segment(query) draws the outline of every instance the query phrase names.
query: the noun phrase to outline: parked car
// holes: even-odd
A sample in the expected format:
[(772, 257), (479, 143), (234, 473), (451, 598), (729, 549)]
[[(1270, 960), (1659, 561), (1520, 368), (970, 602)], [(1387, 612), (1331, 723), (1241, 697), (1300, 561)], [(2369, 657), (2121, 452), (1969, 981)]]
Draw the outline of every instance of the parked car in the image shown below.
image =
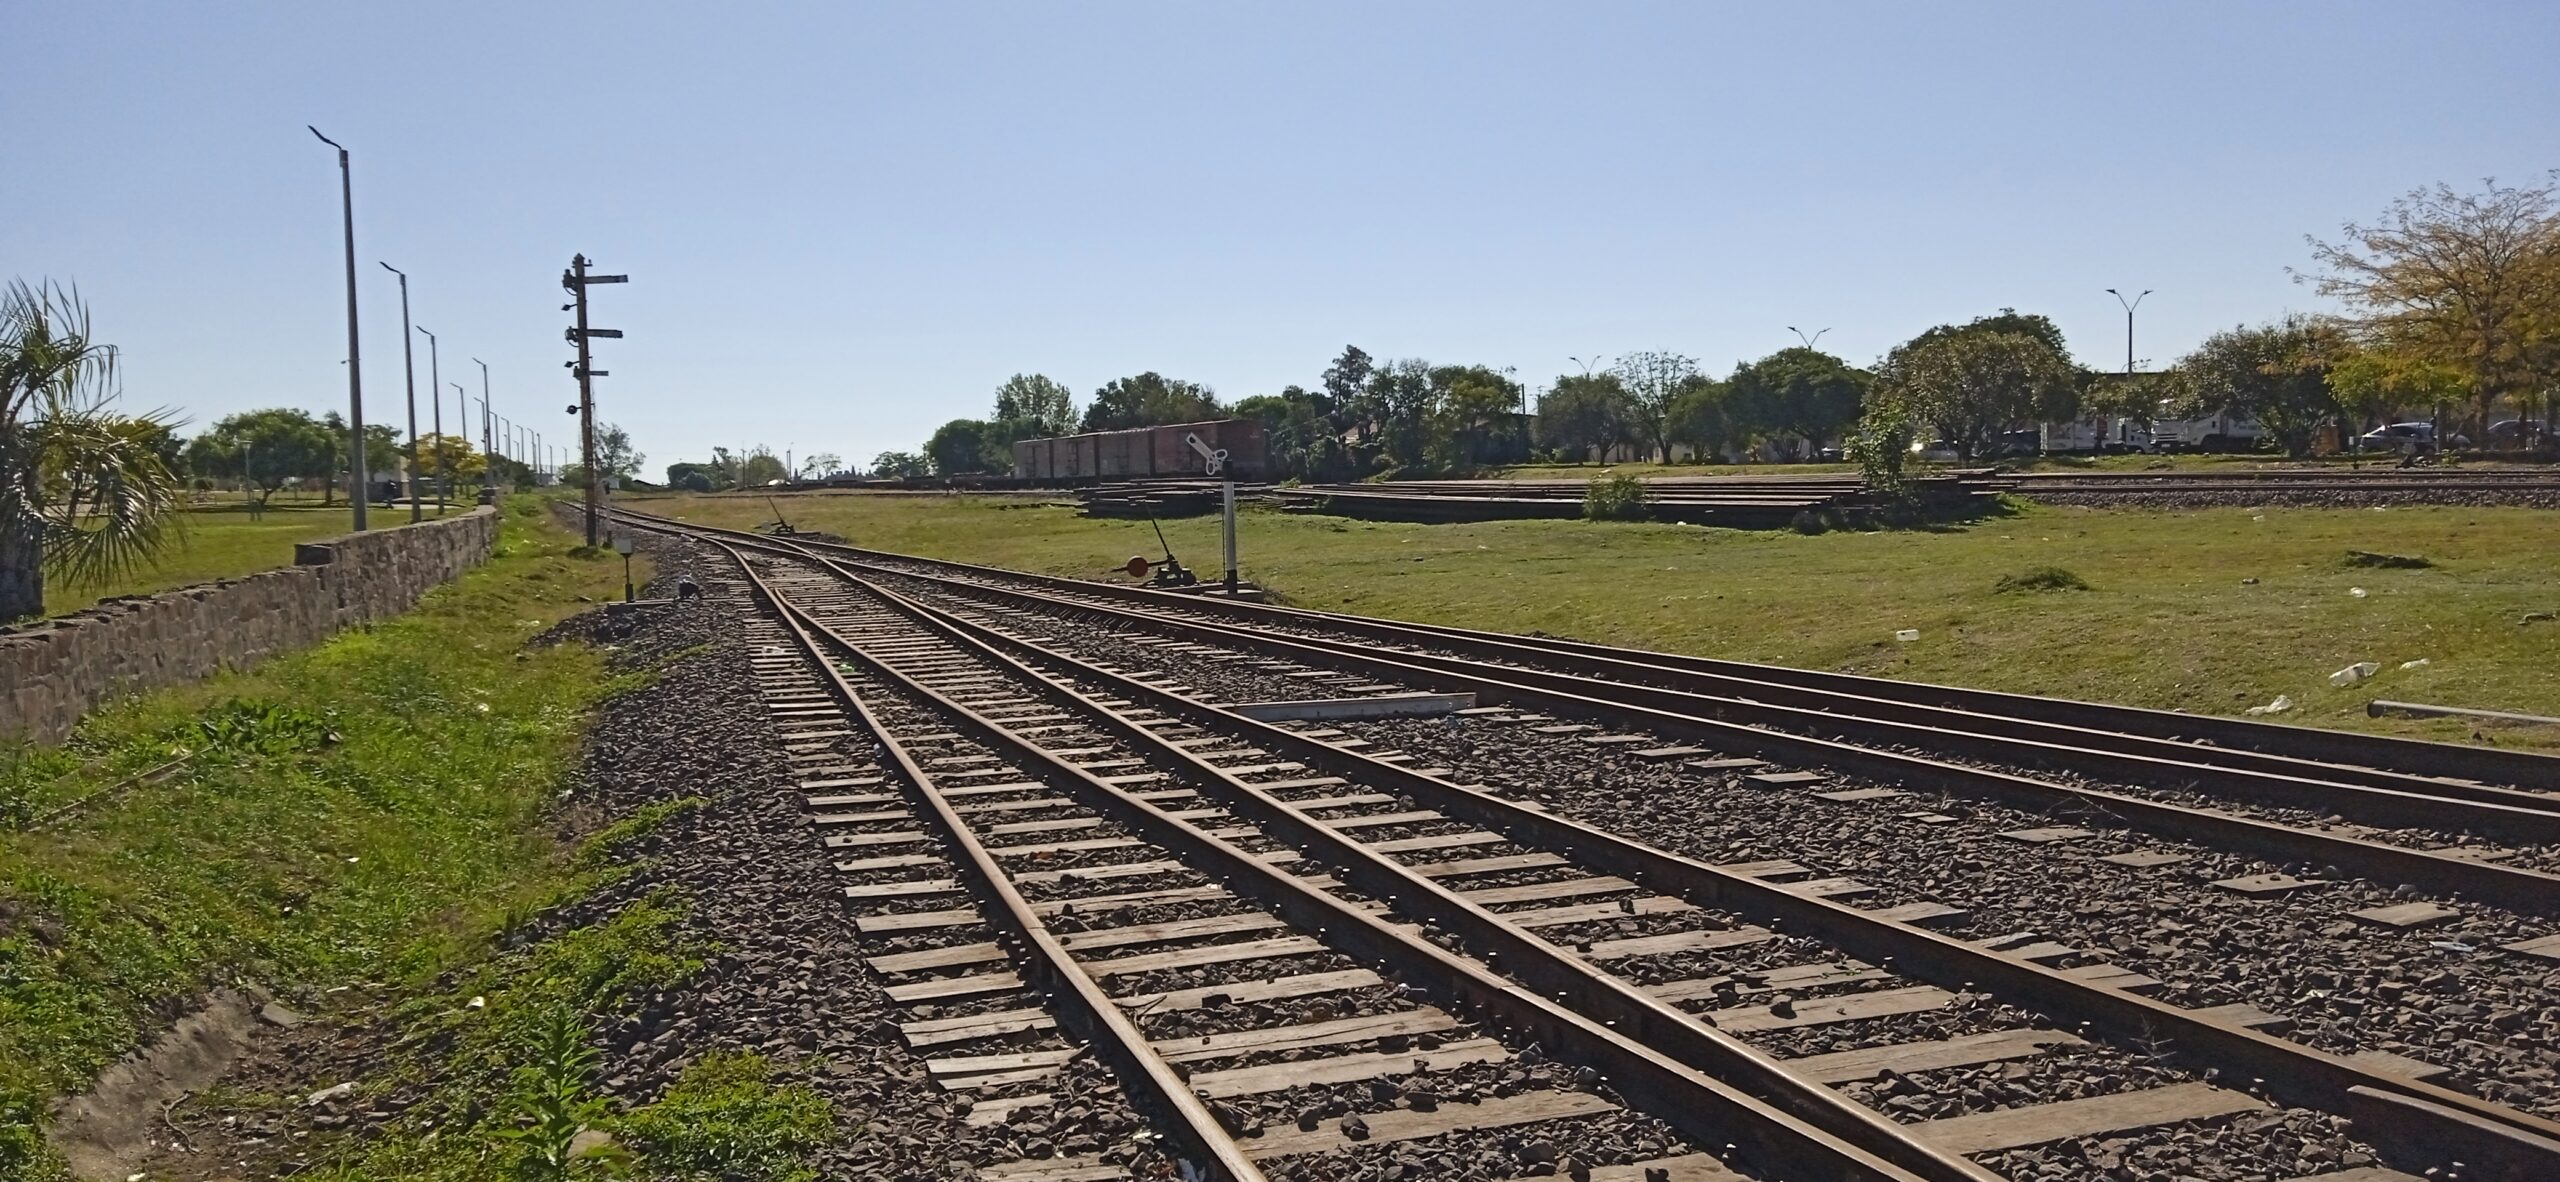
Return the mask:
[(2507, 419), (2492, 423), (2487, 430), (2486, 434), (2490, 447), (2511, 448), (2525, 445), (2528, 441), (2547, 438), (2546, 426), (2538, 420)]
[[(2361, 448), (2369, 451), (2433, 453), (2439, 446), (2434, 423), (2421, 421), (2389, 424), (2359, 436)], [(2444, 445), (2458, 448), (2468, 446), (2470, 441), (2458, 432), (2445, 436)]]

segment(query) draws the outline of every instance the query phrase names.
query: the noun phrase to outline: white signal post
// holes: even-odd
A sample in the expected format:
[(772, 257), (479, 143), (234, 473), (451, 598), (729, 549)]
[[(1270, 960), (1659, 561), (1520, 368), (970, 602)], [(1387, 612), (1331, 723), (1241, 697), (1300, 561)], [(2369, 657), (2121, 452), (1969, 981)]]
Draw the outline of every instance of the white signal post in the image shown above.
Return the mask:
[[(1236, 597), (1238, 586), (1237, 533), (1235, 498), (1235, 482), (1230, 478), (1222, 481), (1224, 592), (1231, 598)], [(1204, 459), (1206, 476), (1217, 477), (1223, 474), (1229, 453), (1227, 449), (1212, 449), (1195, 434), (1185, 435), (1185, 443)]]

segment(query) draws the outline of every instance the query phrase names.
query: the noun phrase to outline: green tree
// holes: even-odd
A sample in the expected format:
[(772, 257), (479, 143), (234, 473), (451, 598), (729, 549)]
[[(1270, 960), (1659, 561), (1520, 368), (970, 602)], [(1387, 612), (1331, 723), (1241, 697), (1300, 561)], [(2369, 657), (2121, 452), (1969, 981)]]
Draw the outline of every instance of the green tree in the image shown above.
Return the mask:
[(783, 479), (787, 475), (782, 460), (775, 456), (769, 448), (759, 445), (744, 456), (742, 480), (745, 487), (762, 487), (773, 481)]
[(1275, 475), (1285, 478), (1312, 479), (1335, 479), (1350, 474), (1350, 457), (1333, 419), (1335, 407), (1332, 397), (1321, 392), (1311, 393), (1293, 384), (1277, 395), (1258, 395), (1239, 401), (1232, 410), (1237, 416), (1258, 420), (1264, 428), (1266, 454)]
[(1632, 428), (1637, 439), (1651, 443), (1660, 462), (1669, 462), (1671, 441), (1669, 424), (1672, 405), (1685, 387), (1699, 375), (1695, 359), (1681, 354), (1656, 351), (1641, 351), (1623, 355), (1609, 371), (1621, 381)]
[(1399, 468), (1419, 468), (1427, 462), (1431, 443), (1431, 425), (1438, 404), (1429, 364), (1419, 359), (1402, 359), (1373, 370), (1363, 397), (1375, 424), (1373, 441), (1379, 452), (1376, 464)]
[(2036, 335), (2004, 331), (1943, 331), (1935, 328), (1889, 353), (1876, 378), (1876, 398), (1886, 400), (1899, 419), (1929, 425), (1967, 460), (1986, 450), (2017, 423), (2075, 416), (2079, 374)]
[(871, 475), (880, 478), (914, 478), (932, 475), (931, 461), (919, 453), (899, 451), (886, 451), (876, 456), (871, 466)]
[(617, 424), (599, 422), (596, 431), (596, 446), (598, 466), (610, 480), (617, 478), (626, 480), (636, 478), (645, 462), (645, 456), (633, 446), (627, 431)]
[(1428, 378), (1434, 390), (1437, 420), (1432, 426), (1431, 467), (1444, 470), (1472, 469), (1487, 463), (1514, 462), (1527, 458), (1526, 430), (1518, 414), (1523, 396), (1522, 388), (1506, 374), (1482, 365), (1450, 366), (1431, 368)]
[(1727, 448), (1747, 441), (1748, 437), (1736, 421), (1732, 385), (1699, 375), (1690, 379), (1674, 397), (1667, 418), (1668, 435), (1672, 442), (1688, 446), (1696, 457), (1705, 462), (1715, 462)]
[(2394, 201), (2374, 223), (2348, 223), (2339, 243), (2307, 238), (2319, 273), (2296, 277), (2358, 312), (2352, 326), (2369, 344), (2463, 372), (2476, 403), (2475, 426), (2485, 432), (2499, 397), (2524, 397), (2560, 384), (2560, 170), (2537, 186), (2500, 186), (2490, 181), (2482, 192), (2464, 193), (2443, 185), (2413, 191)]
[(1083, 431), (1113, 430), (1201, 421), (1219, 418), (1222, 412), (1213, 392), (1207, 387), (1177, 379), (1169, 379), (1151, 371), (1131, 377), (1116, 379), (1097, 389), (1082, 418)]
[(1066, 435), (1074, 429), (1076, 421), (1071, 392), (1067, 387), (1043, 375), (1033, 374), (1015, 374), (996, 389), (993, 421), (1021, 424), (1021, 439)]
[(2424, 408), (2429, 418), (2440, 404), (2465, 402), (2470, 394), (2470, 374), (2466, 370), (2407, 353), (2381, 348), (2360, 348), (2349, 345), (2332, 359), (2327, 379), (2332, 394), (2347, 420), (2345, 444), (2352, 450), (2362, 450), (2358, 438), (2362, 430), (2407, 408)]
[(2329, 361), (2345, 351), (2345, 338), (2336, 325), (2298, 314), (2267, 325), (2237, 327), (2209, 337), (2178, 364), (2189, 389), (2190, 409), (2207, 414), (2234, 413), (2254, 418), (2295, 458), (2307, 456), (2318, 427), (2342, 410), (2328, 382)]
[(282, 486), (311, 479), (328, 480), (337, 473), (342, 441), (307, 411), (290, 408), (272, 408), (227, 415), (190, 443), (189, 462), (197, 472), (245, 482), (257, 491), (261, 507)]
[(937, 429), (924, 445), (924, 452), (935, 474), (945, 476), (989, 472), (991, 468), (988, 462), (989, 436), (995, 425), (983, 420), (957, 419), (947, 422)]
[(185, 484), (163, 460), (160, 415), (126, 416), (111, 409), (117, 396), (114, 349), (92, 337), (86, 307), (74, 293), (50, 284), (35, 286), (17, 280), (0, 297), (0, 622), (42, 613), (47, 570), (75, 585), (96, 585), (154, 561), (174, 543)]
[(1730, 379), (1730, 412), (1735, 433), (1744, 438), (1802, 438), (1810, 456), (1851, 428), (1858, 418), (1872, 376), (1829, 354), (1801, 346), (1785, 349), (1738, 367)]
[(688, 462), (678, 462), (667, 466), (666, 471), (668, 487), (692, 492), (707, 493), (730, 487), (725, 474), (713, 464)]
[(1537, 401), (1538, 433), (1543, 444), (1560, 455), (1580, 461), (1596, 449), (1604, 459), (1608, 450), (1634, 439), (1628, 394), (1615, 374), (1605, 373), (1594, 375), (1560, 375)]

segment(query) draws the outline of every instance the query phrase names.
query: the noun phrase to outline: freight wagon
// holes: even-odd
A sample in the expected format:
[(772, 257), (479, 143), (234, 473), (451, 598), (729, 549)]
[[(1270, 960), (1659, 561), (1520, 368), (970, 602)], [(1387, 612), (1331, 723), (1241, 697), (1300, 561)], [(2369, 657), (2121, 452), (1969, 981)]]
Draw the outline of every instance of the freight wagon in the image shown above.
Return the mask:
[(1263, 425), (1255, 419), (1228, 419), (1018, 441), (1013, 446), (1013, 473), (1017, 478), (1042, 482), (1073, 483), (1108, 479), (1196, 477), (1203, 475), (1203, 459), (1186, 443), (1186, 436), (1197, 435), (1206, 446), (1229, 452), (1225, 474), (1244, 481), (1264, 480), (1268, 470)]

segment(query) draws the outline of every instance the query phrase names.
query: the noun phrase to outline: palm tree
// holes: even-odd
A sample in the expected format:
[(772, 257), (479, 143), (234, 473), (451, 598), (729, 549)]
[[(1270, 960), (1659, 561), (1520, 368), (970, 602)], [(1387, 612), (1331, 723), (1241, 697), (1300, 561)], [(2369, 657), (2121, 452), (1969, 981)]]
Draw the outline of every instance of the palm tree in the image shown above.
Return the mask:
[(49, 569), (74, 585), (97, 585), (155, 560), (176, 538), (183, 486), (157, 446), (168, 423), (164, 415), (125, 416), (109, 409), (116, 397), (114, 349), (91, 338), (86, 307), (75, 294), (51, 283), (31, 286), (21, 279), (0, 294), (0, 622), (42, 614), (45, 575)]

